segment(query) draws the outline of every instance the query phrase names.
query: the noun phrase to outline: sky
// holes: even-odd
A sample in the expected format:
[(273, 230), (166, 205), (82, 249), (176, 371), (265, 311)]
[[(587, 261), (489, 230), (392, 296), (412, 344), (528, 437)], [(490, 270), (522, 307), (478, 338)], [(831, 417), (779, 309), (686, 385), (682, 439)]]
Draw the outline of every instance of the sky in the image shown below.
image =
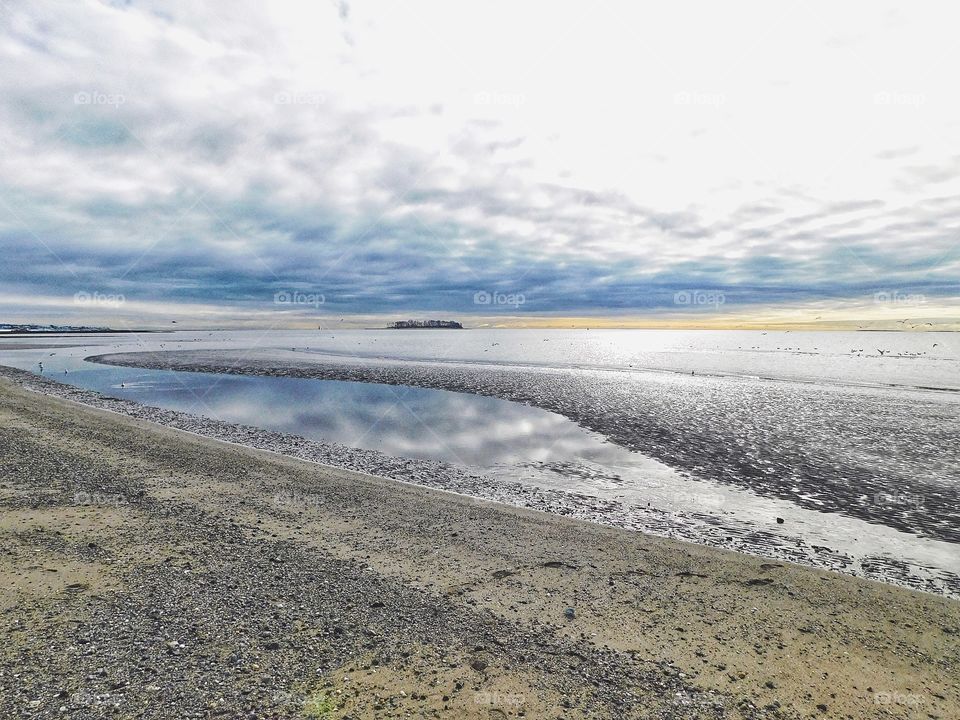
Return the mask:
[(479, 325), (570, 324), (675, 326), (877, 325), (960, 327), (960, 95), (955, 4), (860, 2), (324, 2), (0, 0), (0, 322), (51, 322), (132, 326), (307, 326), (341, 317), (360, 325), (396, 317), (452, 318)]

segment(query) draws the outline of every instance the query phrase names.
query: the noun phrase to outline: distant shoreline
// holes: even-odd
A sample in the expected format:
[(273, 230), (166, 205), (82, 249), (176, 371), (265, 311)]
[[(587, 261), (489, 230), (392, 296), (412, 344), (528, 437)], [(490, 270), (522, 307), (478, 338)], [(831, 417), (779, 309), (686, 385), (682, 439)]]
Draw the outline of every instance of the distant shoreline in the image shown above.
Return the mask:
[(95, 330), (48, 331), (44, 330), (20, 332), (6, 332), (0, 331), (0, 338), (11, 337), (21, 338), (28, 337), (44, 336), (48, 337), (53, 336), (103, 335), (116, 334), (160, 333), (171, 331), (165, 330), (132, 330), (98, 329)]

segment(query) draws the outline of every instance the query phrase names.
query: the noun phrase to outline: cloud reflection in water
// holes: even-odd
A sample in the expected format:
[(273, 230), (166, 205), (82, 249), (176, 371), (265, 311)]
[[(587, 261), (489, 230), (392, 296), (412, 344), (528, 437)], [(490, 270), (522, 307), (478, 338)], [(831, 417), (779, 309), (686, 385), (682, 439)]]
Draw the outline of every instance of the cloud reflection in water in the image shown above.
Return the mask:
[(185, 373), (131, 371), (121, 389), (113, 377), (108, 393), (151, 405), (197, 413), (210, 417), (401, 456), (437, 460), (478, 467), (533, 462), (560, 462), (587, 457), (599, 463), (625, 453), (567, 419), (540, 409), (488, 397), (410, 387), (273, 377), (209, 376)]

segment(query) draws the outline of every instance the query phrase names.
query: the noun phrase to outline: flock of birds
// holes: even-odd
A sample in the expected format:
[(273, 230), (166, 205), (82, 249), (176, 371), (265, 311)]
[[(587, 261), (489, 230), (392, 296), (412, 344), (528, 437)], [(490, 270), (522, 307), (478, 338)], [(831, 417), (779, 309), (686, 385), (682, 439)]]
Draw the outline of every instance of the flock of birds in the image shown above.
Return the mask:
[[(798, 347), (781, 347), (777, 346), (776, 351), (788, 351), (812, 354), (820, 349), (815, 346), (812, 351), (805, 351)], [(893, 357), (919, 357), (927, 354), (926, 351), (913, 352), (909, 351), (904, 351), (890, 356)], [(861, 348), (859, 349), (851, 349), (850, 354), (862, 357), (865, 349)], [(877, 355), (883, 357), (892, 351), (886, 349), (876, 348)], [(750, 346), (748, 350), (765, 350), (760, 346)], [(938, 347), (939, 343), (933, 343), (932, 348)], [(738, 346), (738, 350), (745, 349), (741, 346)]]
[[(928, 353), (925, 351), (912, 352), (910, 351), (903, 351), (890, 356), (899, 358), (912, 357), (920, 357)], [(864, 349), (851, 349), (849, 354), (854, 354), (858, 357), (863, 357)], [(884, 349), (876, 348), (877, 353), (882, 357), (891, 352), (889, 349)], [(936, 348), (939, 343), (934, 343), (931, 347)]]

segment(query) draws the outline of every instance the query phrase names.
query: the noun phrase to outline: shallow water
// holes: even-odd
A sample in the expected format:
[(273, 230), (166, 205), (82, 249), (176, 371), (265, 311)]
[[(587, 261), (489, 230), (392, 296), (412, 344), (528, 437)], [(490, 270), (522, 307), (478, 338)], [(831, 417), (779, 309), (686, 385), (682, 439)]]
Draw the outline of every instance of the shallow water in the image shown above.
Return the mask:
[(731, 375), (860, 385), (867, 384), (960, 389), (960, 333), (746, 331), (720, 330), (505, 330), (435, 331), (396, 331), (364, 332), (328, 330), (289, 336), (298, 350), (375, 357), (456, 362), (474, 362), (566, 368), (657, 370), (665, 372)]
[[(400, 456), (447, 462), (493, 478), (613, 500), (625, 507), (659, 512), (655, 524), (634, 526), (680, 537), (726, 538), (728, 546), (757, 551), (789, 546), (795, 537), (824, 553), (846, 555), (837, 563), (890, 563), (894, 575), (903, 561), (918, 575), (960, 572), (956, 545), (888, 527), (866, 488), (858, 499), (821, 488), (805, 453), (830, 451), (836, 459), (818, 461), (842, 474), (844, 463), (877, 469), (870, 483), (889, 478), (891, 494), (898, 492), (896, 473), (920, 465), (932, 483), (923, 492), (938, 493), (956, 481), (956, 472), (932, 439), (933, 425), (911, 420), (911, 428), (875, 429), (854, 405), (836, 405), (833, 388), (850, 387), (861, 407), (893, 407), (894, 419), (923, 406), (933, 422), (955, 421), (956, 393), (936, 391), (917, 401), (910, 390), (873, 390), (862, 386), (951, 388), (959, 376), (955, 339), (944, 334), (591, 331), (396, 331), (171, 333), (96, 338), (32, 338), (44, 349), (4, 350), (17, 340), (0, 338), (0, 363), (37, 371), (39, 361), (52, 379), (146, 404)], [(257, 358), (299, 358), (323, 363), (325, 358), (420, 359), (435, 367), (451, 367), (464, 379), (447, 386), (467, 393), (408, 386), (401, 371), (395, 384), (150, 370), (85, 363), (87, 355), (128, 351), (203, 350), (236, 348)], [(742, 444), (744, 463), (775, 469), (776, 491), (765, 490), (765, 476), (747, 482), (715, 476), (716, 458), (705, 465), (649, 456), (607, 441), (603, 407), (620, 412), (613, 425), (654, 412), (659, 423), (696, 424), (686, 451), (692, 457)], [(472, 367), (509, 370), (569, 379), (562, 404), (575, 403), (575, 412), (560, 413), (475, 393), (488, 391), (470, 379)], [(772, 397), (794, 398), (791, 380), (815, 385), (787, 414), (762, 406)], [(853, 342), (866, 336), (876, 339), (885, 354), (849, 353), (868, 344)], [(922, 514), (927, 530), (947, 537), (950, 529)], [(909, 431), (910, 444), (893, 451), (895, 435)], [(712, 385), (706, 378), (731, 375), (743, 380)], [(556, 391), (531, 387), (531, 401)], [(856, 440), (831, 448), (830, 435)], [(775, 432), (768, 442), (752, 437), (758, 426), (761, 434)], [(784, 451), (796, 441), (799, 455)], [(782, 478), (796, 477), (794, 491)], [(769, 385), (761, 376), (786, 382)]]
[(157, 407), (324, 440), (398, 456), (436, 460), (481, 469), (520, 468), (529, 463), (562, 463), (583, 459), (602, 464), (629, 462), (631, 454), (559, 415), (530, 406), (483, 396), (439, 390), (378, 384), (137, 369), (89, 363), (82, 358), (101, 349), (96, 346), (44, 350), (41, 361), (36, 350), (0, 350), (0, 363), (37, 372), (42, 361), (45, 376), (96, 392)]
[[(191, 331), (106, 336), (106, 351), (187, 349), (192, 348), (295, 349), (304, 353), (329, 353), (353, 356), (428, 360), (432, 362), (475, 362), (562, 368), (585, 368), (732, 375), (828, 383), (865, 384), (942, 388), (960, 391), (960, 332), (833, 332), (702, 330), (542, 330), (477, 329), (461, 331), (415, 330), (348, 330), (326, 327), (321, 330), (279, 330)], [(27, 339), (32, 343), (90, 343), (86, 338), (36, 338)], [(0, 352), (5, 344), (24, 341), (0, 336)]]

